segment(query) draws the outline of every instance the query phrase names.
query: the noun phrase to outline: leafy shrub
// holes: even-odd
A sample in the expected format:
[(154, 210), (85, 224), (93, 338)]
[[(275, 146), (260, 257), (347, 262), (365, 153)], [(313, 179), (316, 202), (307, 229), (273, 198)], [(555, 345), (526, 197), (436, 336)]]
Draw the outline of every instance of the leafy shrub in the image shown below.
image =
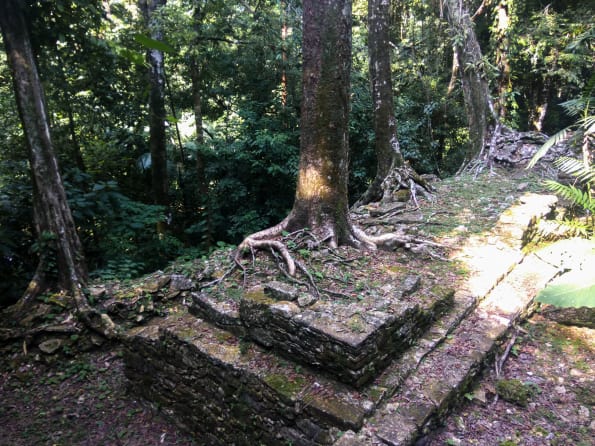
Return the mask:
[(158, 223), (165, 220), (164, 208), (160, 206), (145, 204), (130, 199), (121, 193), (116, 181), (100, 181), (94, 182), (90, 176), (77, 170), (71, 170), (65, 176), (64, 182), (67, 192), (70, 206), (84, 246), (90, 270), (95, 270), (94, 275), (124, 278), (129, 278), (144, 272), (161, 267), (165, 262), (175, 256), (181, 248), (181, 242), (172, 236), (166, 235), (159, 236), (156, 229)]

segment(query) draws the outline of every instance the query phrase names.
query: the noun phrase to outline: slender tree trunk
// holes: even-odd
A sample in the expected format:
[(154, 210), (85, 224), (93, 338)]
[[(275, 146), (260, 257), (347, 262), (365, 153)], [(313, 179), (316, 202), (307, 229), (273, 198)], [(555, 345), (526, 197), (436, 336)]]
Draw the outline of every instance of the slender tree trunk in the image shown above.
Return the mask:
[(455, 51), (458, 61), (466, 109), (469, 123), (470, 139), (470, 145), (465, 157), (465, 162), (469, 162), (473, 158), (482, 153), (497, 123), (497, 118), (489, 91), (487, 77), (483, 65), (481, 49), (478, 42), (469, 12), (464, 0), (445, 0), (444, 4), (447, 21), (453, 35)]
[(364, 194), (357, 202), (357, 206), (380, 200), (383, 194), (382, 184), (393, 169), (402, 167), (405, 163), (398, 143), (396, 120), (394, 114), (389, 38), (389, 16), (390, 0), (368, 0), (368, 40), (369, 66), (373, 105), (375, 140), (375, 152), (377, 160), (376, 174), (374, 179)]
[(213, 227), (209, 205), (209, 190), (206, 175), (206, 161), (203, 152), (204, 139), (203, 122), (203, 114), (202, 75), (201, 63), (196, 50), (201, 43), (201, 26), (203, 18), (203, 12), (197, 3), (193, 13), (194, 24), (193, 24), (195, 35), (193, 45), (195, 49), (190, 66), (193, 110), (196, 130), (196, 141), (197, 145), (196, 160), (196, 180), (198, 187), (198, 196), (199, 218), (204, 220), (205, 224), (205, 232), (203, 235), (203, 242), (206, 247), (212, 246), (213, 242)]
[[(166, 207), (169, 206), (169, 195), (168, 184), (165, 121), (166, 114), (165, 105), (165, 83), (164, 56), (162, 51), (150, 48), (147, 52), (147, 58), (149, 65), (149, 82), (150, 86), (149, 101), (149, 121), (150, 131), (149, 142), (151, 157), (152, 192), (155, 203)], [(159, 25), (155, 23), (154, 13), (161, 7), (165, 5), (166, 0), (139, 0), (139, 5), (151, 38), (155, 40), (162, 40), (163, 36)], [(158, 232), (163, 233), (165, 229), (164, 224), (158, 226)]]
[(282, 55), (281, 59), (282, 64), (281, 79), (281, 97), (282, 107), (285, 108), (287, 104), (288, 89), (286, 67), (288, 58), (287, 57), (286, 42), (288, 35), (289, 30), (286, 17), (287, 15), (287, 5), (285, 0), (281, 0), (280, 5), (280, 12), (282, 19), (281, 35), (282, 45)]
[(375, 150), (377, 161), (376, 175), (367, 190), (354, 206), (356, 207), (376, 201), (391, 200), (394, 190), (401, 188), (410, 190), (414, 193), (417, 184), (427, 191), (431, 190), (429, 185), (410, 167), (406, 164), (400, 149), (397, 133), (397, 127), (394, 110), (390, 53), (389, 28), (390, 0), (368, 0), (368, 38), (369, 66), (374, 116)]
[[(51, 138), (45, 99), (38, 72), (21, 1), (17, 0), (3, 0), (0, 4), (0, 24), (8, 60), (12, 73), (15, 93), (20, 116), (27, 142), (34, 193), (33, 201), (35, 224), (38, 234), (40, 261), (34, 278), (30, 284), (19, 305), (23, 308), (31, 302), (37, 294), (57, 283), (60, 288), (74, 294), (75, 299), (82, 297), (82, 289), (87, 279), (87, 270), (82, 248), (68, 204)], [(74, 300), (80, 305), (84, 302)]]
[(505, 119), (507, 112), (507, 96), (511, 89), (511, 70), (508, 56), (510, 43), (509, 35), (511, 18), (508, 10), (509, 4), (508, 0), (500, 0), (496, 7), (496, 19), (495, 27), (496, 49), (496, 65), (499, 69), (498, 84), (498, 98), (495, 109), (500, 120)]

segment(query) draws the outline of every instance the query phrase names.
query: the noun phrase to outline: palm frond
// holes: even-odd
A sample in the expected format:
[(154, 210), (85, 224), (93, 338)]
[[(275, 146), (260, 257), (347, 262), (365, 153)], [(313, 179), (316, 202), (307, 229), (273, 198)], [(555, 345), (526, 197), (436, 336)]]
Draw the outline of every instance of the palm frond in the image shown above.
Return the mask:
[(595, 180), (595, 166), (585, 166), (583, 162), (574, 158), (568, 157), (561, 157), (554, 161), (554, 165), (563, 172), (569, 175), (576, 177), (579, 181), (583, 183), (587, 183)]
[(586, 210), (595, 213), (595, 199), (592, 198), (588, 192), (571, 185), (565, 185), (552, 180), (547, 180), (545, 183), (548, 188), (557, 194), (565, 198), (582, 207)]
[(584, 129), (585, 136), (586, 135), (590, 135), (594, 133), (595, 133), (595, 115), (590, 115), (580, 119), (579, 122), (580, 127)]
[(561, 103), (560, 106), (563, 107), (565, 112), (570, 116), (574, 117), (582, 115), (587, 107), (589, 106), (590, 100), (591, 98), (581, 96), (577, 98), (568, 100)]
[(537, 162), (544, 156), (551, 147), (560, 142), (568, 139), (570, 131), (570, 126), (558, 132), (548, 139), (538, 150), (534, 155), (528, 164), (526, 168), (527, 169), (534, 167)]

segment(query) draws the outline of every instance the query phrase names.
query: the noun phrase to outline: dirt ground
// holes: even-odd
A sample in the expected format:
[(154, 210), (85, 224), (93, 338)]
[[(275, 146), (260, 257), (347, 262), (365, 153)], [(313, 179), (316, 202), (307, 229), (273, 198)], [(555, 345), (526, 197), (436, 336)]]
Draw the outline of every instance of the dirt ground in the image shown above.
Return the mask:
[[(25, 354), (20, 344), (3, 350), (0, 365), (0, 446), (54, 445), (58, 446), (79, 445), (178, 445), (182, 446), (201, 445), (201, 441), (181, 431), (157, 409), (136, 399), (128, 393), (119, 346), (108, 346), (72, 357), (31, 352)], [(533, 390), (525, 408), (496, 397), (496, 375), (493, 368), (487, 371), (461, 404), (442, 425), (419, 443), (430, 446), (447, 445), (524, 445), (593, 445), (595, 436), (595, 330), (564, 326), (536, 315), (519, 328), (516, 341), (500, 374), (503, 379), (519, 379)]]

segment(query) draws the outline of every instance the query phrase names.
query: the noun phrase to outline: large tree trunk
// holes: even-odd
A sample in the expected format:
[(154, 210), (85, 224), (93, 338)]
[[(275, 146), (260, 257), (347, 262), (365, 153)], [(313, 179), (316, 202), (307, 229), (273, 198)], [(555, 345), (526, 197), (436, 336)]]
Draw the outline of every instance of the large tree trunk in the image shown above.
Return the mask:
[(464, 0), (444, 0), (446, 17), (453, 35), (454, 45), (454, 50), (457, 56), (469, 125), (470, 137), (470, 145), (465, 157), (466, 163), (483, 152), (492, 133), (495, 129), (498, 122), (489, 90), (487, 76), (483, 67), (482, 54), (475, 32), (473, 23)]
[[(151, 157), (151, 171), (153, 199), (155, 203), (166, 207), (169, 205), (168, 190), (167, 160), (165, 122), (166, 113), (165, 106), (165, 83), (164, 56), (162, 51), (155, 49), (149, 49), (146, 54), (149, 65), (149, 82), (150, 86), (149, 101), (149, 121), (150, 131), (149, 142)], [(155, 23), (154, 14), (159, 8), (165, 5), (166, 0), (139, 0), (139, 5), (151, 38), (155, 40), (162, 40), (163, 36), (160, 27)], [(161, 224), (158, 229), (160, 233), (165, 230)]]
[(303, 90), (302, 101), (300, 159), (295, 200), (293, 208), (288, 218), (288, 229), (309, 228), (319, 233), (323, 239), (328, 239), (332, 245), (353, 242), (348, 211), (348, 166), (349, 162), (348, 127), (350, 77), (351, 59), (351, 0), (306, 0), (303, 4)]
[(14, 88), (17, 104), (27, 143), (33, 187), (34, 224), (37, 232), (40, 261), (34, 276), (23, 296), (12, 309), (17, 317), (24, 314), (35, 301), (35, 297), (56, 285), (71, 295), (78, 315), (89, 327), (109, 337), (116, 335), (114, 323), (105, 315), (100, 315), (90, 307), (83, 290), (87, 280), (87, 270), (82, 248), (67, 200), (52, 142), (44, 94), (40, 80), (27, 26), (21, 0), (3, 0), (0, 4), (0, 26), (9, 65), (12, 71)]
[(273, 227), (248, 236), (237, 248), (235, 260), (238, 265), (242, 253), (250, 249), (269, 249), (279, 252), (287, 265), (287, 273), (293, 275), (296, 270), (296, 264), (286, 246), (274, 238), (282, 235), (284, 231), (292, 233), (307, 229), (315, 245), (326, 243), (332, 248), (341, 244), (372, 249), (381, 245), (390, 249), (411, 242), (396, 234), (386, 234), (370, 237), (352, 223), (348, 209), (348, 126), (351, 54), (351, 0), (303, 0), (303, 41), (301, 134), (300, 155), (296, 194), (292, 210), (282, 222)]
[(332, 246), (347, 244), (358, 246), (363, 242), (372, 246), (353, 225), (348, 213), (348, 166), (349, 162), (348, 127), (351, 56), (351, 0), (304, 0), (303, 5), (303, 61), (300, 159), (295, 200), (290, 214), (277, 226), (249, 236), (240, 246), (240, 251), (245, 248), (259, 246), (256, 241), (279, 235), (283, 230), (292, 231), (307, 228), (321, 240)]
[(34, 298), (36, 294), (56, 284), (62, 289), (78, 293), (87, 280), (87, 271), (82, 248), (68, 204), (52, 143), (44, 95), (39, 77), (23, 11), (19, 0), (5, 0), (0, 3), (0, 23), (9, 65), (12, 71), (14, 87), (20, 117), (27, 141), (30, 165), (34, 191), (33, 199), (35, 224), (38, 234), (40, 261), (36, 274), (22, 300), (22, 305)]

